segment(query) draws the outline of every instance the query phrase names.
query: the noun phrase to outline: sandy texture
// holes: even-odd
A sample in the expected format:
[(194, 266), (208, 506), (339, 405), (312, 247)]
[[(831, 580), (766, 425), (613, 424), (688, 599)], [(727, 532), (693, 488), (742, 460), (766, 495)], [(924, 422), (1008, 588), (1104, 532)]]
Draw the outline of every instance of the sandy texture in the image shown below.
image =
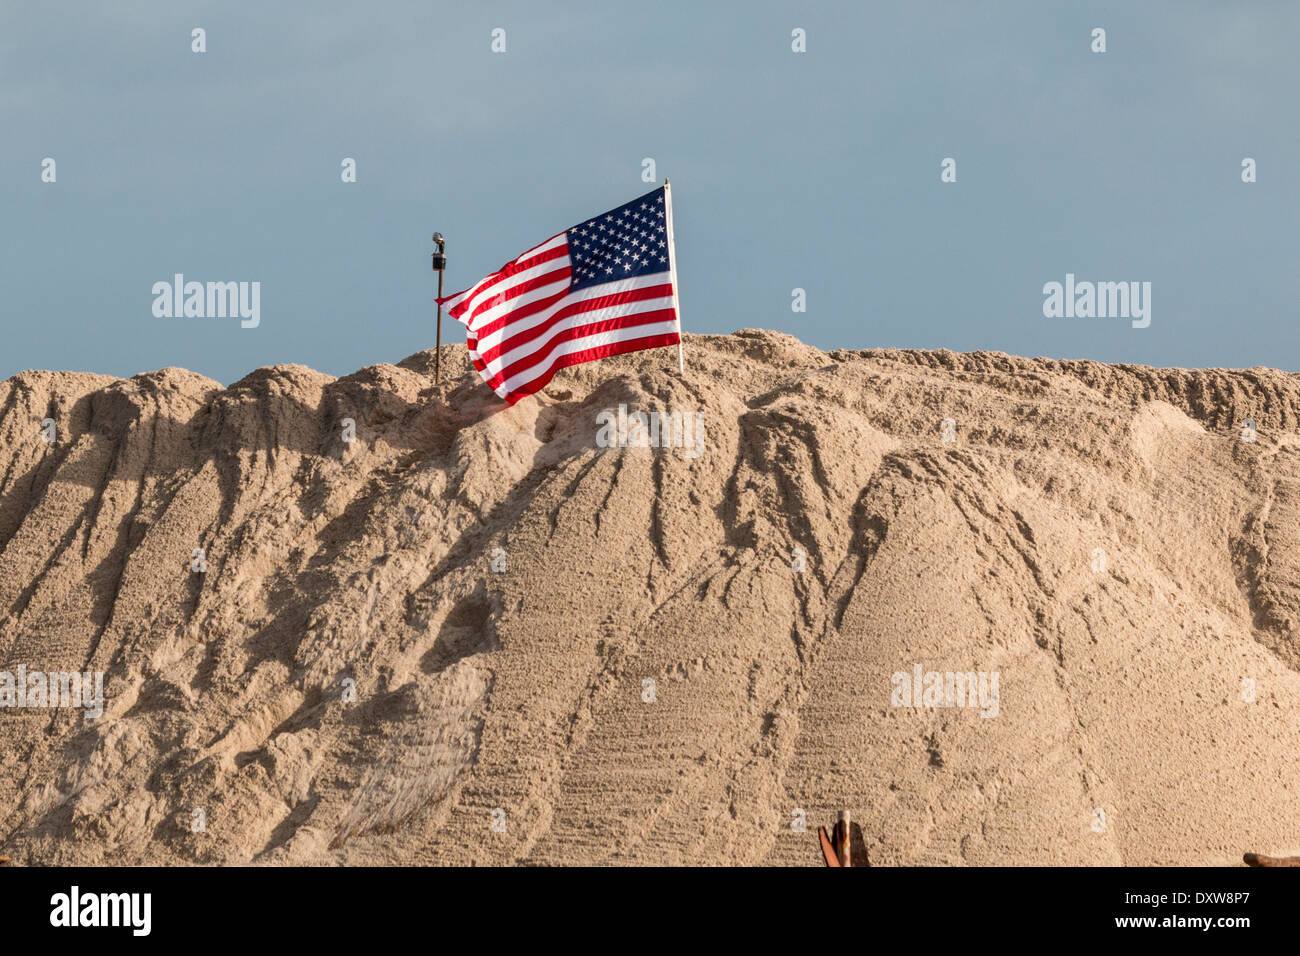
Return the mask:
[[(73, 710), (0, 709), (0, 850), (18, 863), (561, 863), (822, 864), (814, 827), (851, 808), (875, 864), (1218, 864), (1239, 862), (1243, 851), (1300, 853), (1300, 451), (1300, 378), (1274, 371), (1181, 371), (946, 352), (821, 352), (775, 332), (689, 337), (684, 378), (666, 349), (564, 371), (540, 398), (505, 410), (447, 346), (443, 387), (433, 386), (430, 352), (337, 379), (295, 365), (258, 370), (229, 388), (178, 368), (125, 379), (28, 371), (0, 385), (0, 667), (105, 671), (107, 712), (96, 722)], [(596, 447), (597, 413), (623, 403), (631, 409), (702, 412), (703, 450)], [(891, 707), (891, 674), (923, 669), (1000, 674), (997, 717), (966, 707)], [(340, 441), (342, 419), (355, 419), (357, 442)], [(58, 422), (58, 442), (41, 440), (44, 418)], [(1258, 441), (1242, 441), (1243, 418), (1258, 422)], [(208, 571), (191, 572), (192, 550), (202, 547)], [(942, 418), (955, 419), (955, 442), (942, 441)], [(806, 812), (808, 832), (791, 830), (796, 808)], [(806, 570), (792, 570), (792, 548), (806, 551)]]

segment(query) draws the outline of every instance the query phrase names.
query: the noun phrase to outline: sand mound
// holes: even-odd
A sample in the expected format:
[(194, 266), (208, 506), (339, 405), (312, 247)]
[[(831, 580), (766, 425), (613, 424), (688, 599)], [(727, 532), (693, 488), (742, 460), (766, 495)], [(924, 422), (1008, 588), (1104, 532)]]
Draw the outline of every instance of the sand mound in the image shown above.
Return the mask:
[[(781, 334), (749, 330), (688, 339), (685, 377), (664, 349), (564, 371), (539, 399), (505, 409), (448, 346), (442, 387), (432, 382), (432, 352), (337, 379), (297, 366), (261, 369), (228, 388), (178, 368), (129, 378), (27, 371), (0, 385), (0, 669), (104, 671), (106, 708), (97, 721), (74, 709), (0, 708), (0, 851), (21, 863), (820, 863), (814, 827), (851, 808), (875, 863), (1236, 863), (1244, 850), (1300, 854), (1300, 441), (1300, 380), (1276, 371), (1180, 371), (974, 354), (885, 350), (822, 353)], [(599, 414), (626, 409), (701, 414), (701, 446), (601, 448)], [(997, 698), (895, 707), (899, 678), (920, 672), (997, 675)]]

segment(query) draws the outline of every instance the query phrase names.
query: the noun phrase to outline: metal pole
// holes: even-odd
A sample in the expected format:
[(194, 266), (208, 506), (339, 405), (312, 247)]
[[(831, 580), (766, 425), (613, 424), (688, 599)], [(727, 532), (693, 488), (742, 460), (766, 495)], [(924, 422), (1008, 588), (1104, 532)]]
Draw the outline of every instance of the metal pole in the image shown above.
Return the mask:
[[(432, 267), (438, 274), (438, 289), (437, 298), (441, 300), (443, 293), (443, 278), (446, 265), (445, 246), (445, 241), (441, 233), (434, 233), (432, 239), (438, 250), (432, 255)], [(437, 305), (437, 315), (435, 357), (435, 384), (440, 382), (441, 311), (441, 301)]]

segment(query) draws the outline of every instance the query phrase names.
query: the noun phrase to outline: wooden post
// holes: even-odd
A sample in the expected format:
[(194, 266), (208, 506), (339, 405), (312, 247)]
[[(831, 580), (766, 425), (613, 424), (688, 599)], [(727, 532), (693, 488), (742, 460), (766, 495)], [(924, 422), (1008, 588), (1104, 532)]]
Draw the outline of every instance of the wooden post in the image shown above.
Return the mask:
[(674, 310), (677, 320), (679, 340), (679, 373), (684, 375), (684, 358), (681, 340), (682, 332), (676, 268), (676, 257), (674, 239), (670, 181), (666, 176), (664, 189), (667, 242), (669, 251), (670, 279), (672, 287), (672, 293)]
[(1261, 854), (1248, 852), (1243, 855), (1243, 862), (1252, 867), (1300, 867), (1300, 856), (1284, 857), (1272, 857)]
[(839, 812), (839, 818), (834, 830), (834, 837), (836, 854), (840, 862), (840, 867), (851, 867), (851, 860), (850, 813), (847, 809)]

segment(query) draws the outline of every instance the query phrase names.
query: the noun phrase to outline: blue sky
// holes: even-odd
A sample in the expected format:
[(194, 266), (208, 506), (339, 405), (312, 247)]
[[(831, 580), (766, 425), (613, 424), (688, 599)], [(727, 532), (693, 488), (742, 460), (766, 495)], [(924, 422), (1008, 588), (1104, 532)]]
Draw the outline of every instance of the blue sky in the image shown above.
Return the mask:
[[(432, 345), (432, 231), (448, 236), (448, 292), (463, 288), (543, 238), (653, 188), (640, 179), (644, 156), (672, 179), (683, 320), (688, 333), (777, 328), (824, 349), (884, 346), (980, 350), (1161, 365), (1300, 368), (1295, 285), (1300, 164), (1298, 5), (1285, 3), (682, 3), (317, 3), (7, 4), (0, 11), (0, 377), (28, 368), (91, 370), (124, 376), (175, 364), (229, 383), (261, 365), (296, 362), (338, 375)], [(261, 281), (261, 325), (244, 330), (237, 320), (155, 318), (151, 286), (180, 272), (197, 281)], [(1043, 317), (1043, 285), (1070, 273), (1082, 280), (1152, 282), (1152, 322)], [(357, 159), (358, 182), (340, 182), (342, 158)], [(944, 157), (957, 160), (957, 183), (939, 182)], [(1090, 52), (1092, 28), (1106, 29), (1107, 53)], [(1242, 158), (1257, 160), (1258, 182), (1241, 182)], [(206, 30), (207, 53), (190, 52), (192, 28)], [(807, 290), (807, 312), (790, 311), (792, 288)], [(807, 31), (807, 53), (791, 52), (793, 28)], [(57, 182), (41, 182), (43, 158), (56, 159)], [(491, 52), (491, 30), (506, 30), (506, 53)], [(444, 320), (444, 340), (464, 341), (459, 324)]]

